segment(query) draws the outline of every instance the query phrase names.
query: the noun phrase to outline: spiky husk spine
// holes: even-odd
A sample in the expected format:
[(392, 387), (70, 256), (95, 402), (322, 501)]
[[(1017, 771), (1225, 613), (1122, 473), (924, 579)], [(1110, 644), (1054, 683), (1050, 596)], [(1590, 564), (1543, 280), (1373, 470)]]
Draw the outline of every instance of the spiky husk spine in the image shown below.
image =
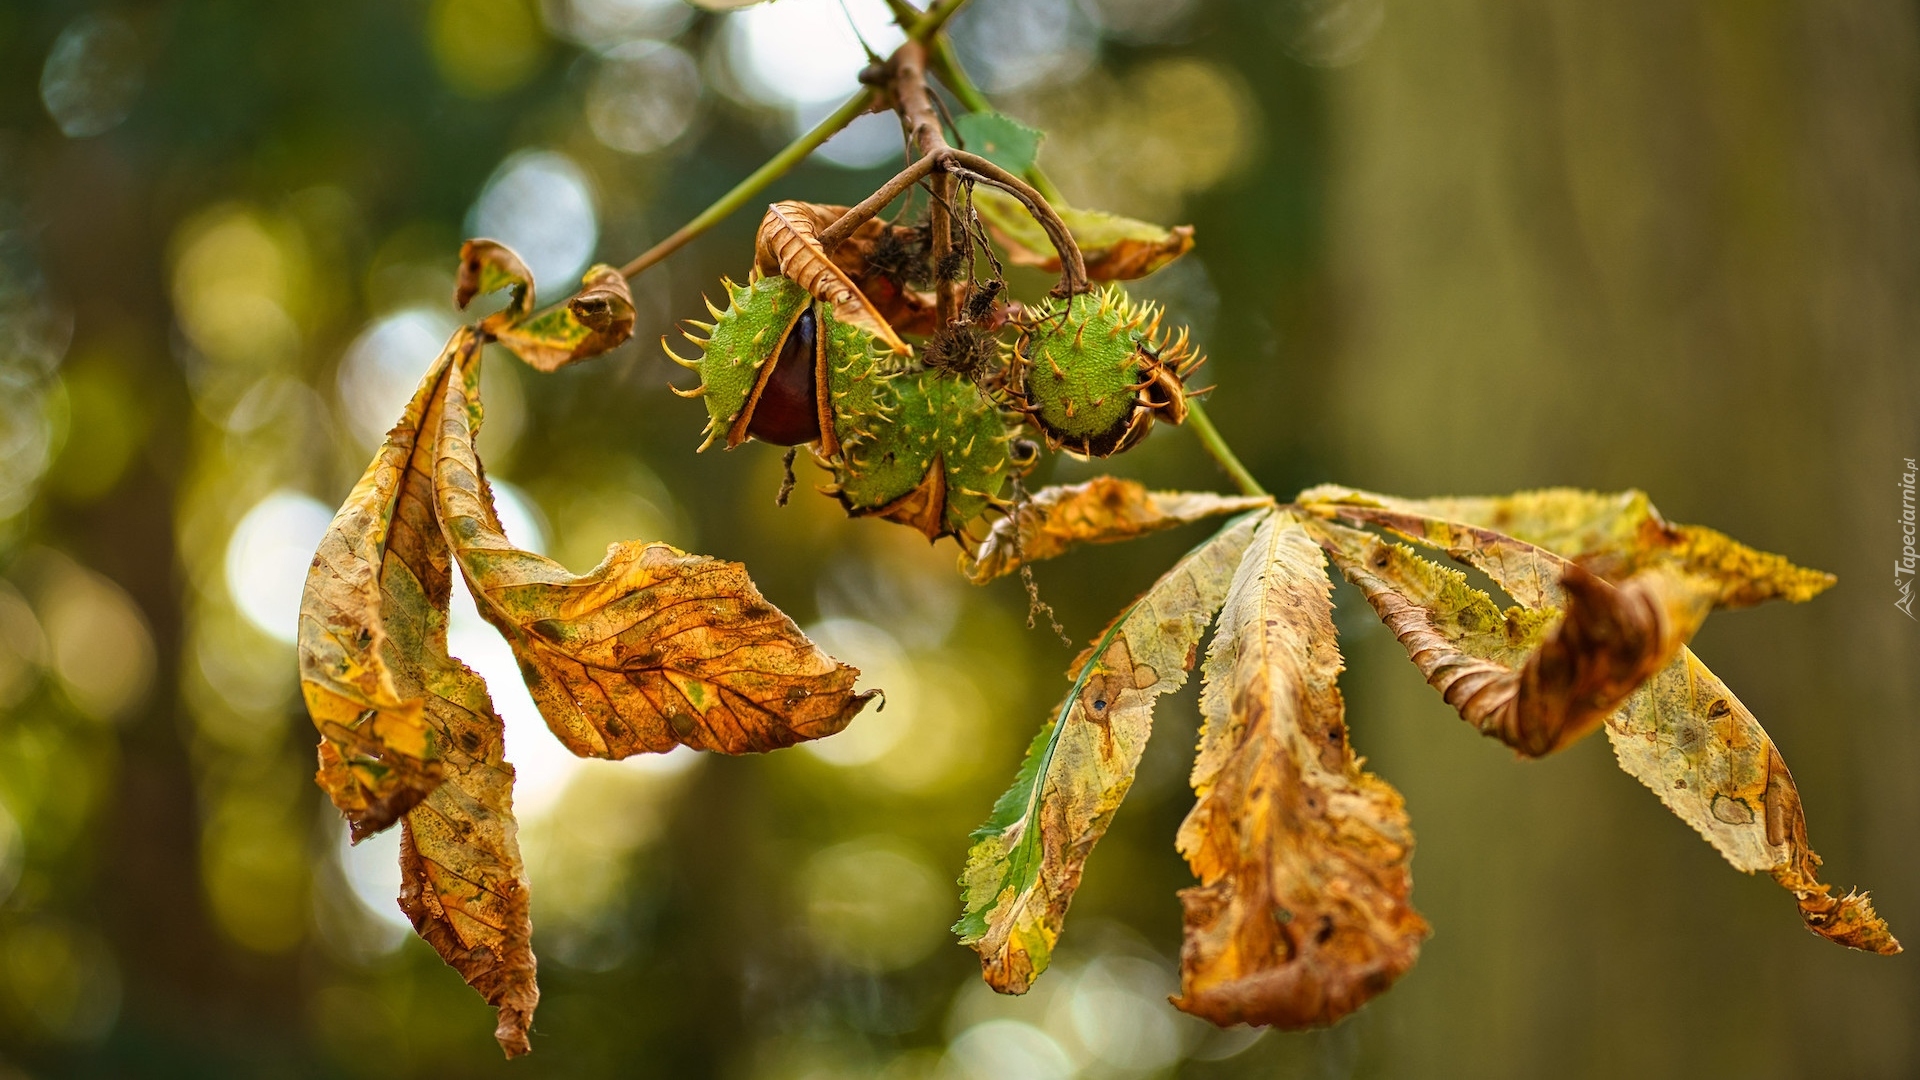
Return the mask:
[(1161, 309), (1152, 303), (1134, 303), (1117, 285), (1049, 303), (1024, 320), (1011, 357), (1016, 387), (1026, 413), (1054, 448), (1099, 458), (1124, 450), (1142, 439), (1156, 414), (1177, 424), (1186, 415), (1182, 377), (1200, 362), (1189, 354), (1185, 329), (1169, 340), (1160, 333)]
[(724, 439), (755, 386), (760, 369), (778, 354), (782, 341), (812, 298), (800, 285), (783, 276), (763, 276), (744, 286), (723, 278), (729, 304), (723, 311), (706, 301), (713, 323), (690, 322), (682, 335), (699, 349), (700, 356), (690, 360), (666, 350), (674, 361), (699, 373), (702, 385), (682, 395), (702, 397), (711, 419), (704, 430), (703, 450), (717, 440)]
[(894, 375), (878, 390), (879, 405), (831, 464), (837, 479), (833, 490), (853, 516), (877, 515), (917, 528), (931, 540), (948, 535), (965, 535), (968, 525), (991, 508), (1005, 506), (1004, 492), (1012, 469), (1007, 448), (1013, 437), (999, 408), (975, 385), (928, 370)]

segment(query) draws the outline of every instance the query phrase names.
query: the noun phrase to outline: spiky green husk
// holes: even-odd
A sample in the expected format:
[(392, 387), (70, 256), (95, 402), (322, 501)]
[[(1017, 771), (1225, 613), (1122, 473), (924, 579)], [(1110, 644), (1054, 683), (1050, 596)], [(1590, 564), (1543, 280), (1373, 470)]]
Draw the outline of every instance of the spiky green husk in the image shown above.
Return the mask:
[(1030, 414), (1054, 445), (1102, 453), (1121, 439), (1133, 417), (1137, 385), (1150, 358), (1139, 351), (1157, 329), (1158, 311), (1151, 304), (1133, 304), (1119, 287), (1111, 285), (1098, 291), (1075, 296), (1069, 301), (1053, 301), (1025, 328), (1014, 349)]
[(874, 424), (893, 408), (887, 386), (899, 361), (863, 328), (835, 319), (831, 304), (822, 303), (817, 309), (820, 331), (826, 342), (830, 410), (840, 455), (867, 440)]
[(967, 524), (1001, 501), (1011, 469), (1008, 457), (1009, 432), (998, 408), (975, 384), (925, 371), (896, 375), (877, 392), (883, 407), (865, 415), (845, 414), (860, 427), (845, 437), (836, 475), (840, 496), (852, 514), (881, 512), (930, 482), (929, 472), (938, 459), (943, 502), (929, 531), (930, 537), (962, 533)]
[(766, 276), (746, 285), (723, 281), (730, 302), (724, 311), (714, 311), (714, 320), (705, 339), (687, 335), (702, 351), (695, 365), (700, 375), (703, 396), (711, 419), (705, 431), (708, 444), (724, 436), (752, 392), (761, 367), (778, 354), (780, 344), (811, 297), (802, 286), (783, 276)]

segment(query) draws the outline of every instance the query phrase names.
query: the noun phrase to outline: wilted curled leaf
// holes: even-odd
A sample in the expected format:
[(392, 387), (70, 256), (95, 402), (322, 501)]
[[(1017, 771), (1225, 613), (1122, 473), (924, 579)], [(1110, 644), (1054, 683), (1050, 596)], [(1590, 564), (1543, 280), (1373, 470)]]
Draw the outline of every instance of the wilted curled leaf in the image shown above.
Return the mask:
[(1336, 503), (1358, 507), (1375, 507), (1405, 516), (1390, 524), (1386, 518), (1374, 519), (1446, 548), (1450, 523), (1491, 530), (1556, 553), (1606, 580), (1617, 582), (1660, 565), (1710, 583), (1716, 607), (1743, 607), (1778, 598), (1802, 603), (1834, 584), (1832, 574), (1797, 567), (1781, 556), (1750, 548), (1713, 529), (1668, 523), (1640, 490), (1604, 494), (1570, 488), (1541, 489), (1504, 496), (1409, 500), (1327, 485), (1301, 493), (1301, 503)]
[(298, 636), (298, 654), (303, 696), (320, 736), (318, 782), (347, 819), (355, 842), (387, 828), (442, 782), (442, 762), (424, 711), (434, 683), (427, 669), (448, 663), (443, 649), (428, 656), (405, 646), (431, 638), (419, 628), (444, 617), (423, 585), (446, 560), (430, 500), (422, 502), (411, 472), (425, 417), (437, 402), (455, 351), (473, 348), (473, 334), (462, 331), (434, 363), (401, 418), (327, 530), (311, 564), (302, 597)]
[[(1901, 948), (1861, 892), (1835, 898), (1815, 874), (1820, 861), (1809, 847), (1799, 796), (1783, 759), (1758, 721), (1690, 651), (1684, 648), (1605, 720), (1618, 762), (1743, 872), (1766, 871), (1796, 896), (1803, 919), (1814, 933), (1851, 947), (1885, 954)], [(1662, 571), (1685, 581), (1696, 597), (1735, 607), (1775, 597), (1802, 601), (1829, 585), (1833, 577), (1745, 547), (1710, 529), (1667, 525), (1637, 491), (1607, 496), (1563, 489), (1505, 497), (1415, 501), (1328, 487), (1302, 493), (1301, 502), (1381, 525), (1419, 542), (1440, 547), (1482, 570), (1523, 605), (1545, 609), (1558, 598), (1532, 563), (1507, 557), (1481, 526), (1439, 517), (1443, 513), (1510, 526), (1558, 555), (1606, 574), (1637, 573), (1636, 581)]]
[(1343, 665), (1336, 642), (1323, 555), (1295, 518), (1283, 512), (1263, 521), (1231, 584), (1208, 655), (1201, 705), (1204, 725), (1192, 782), (1200, 798), (1181, 826), (1177, 843), (1202, 883), (1180, 893), (1187, 917), (1179, 1008), (1225, 1026), (1241, 1022), (1296, 1028), (1332, 1023), (1386, 989), (1413, 964), (1429, 927), (1410, 904), (1412, 837), (1401, 797), (1389, 784), (1361, 769), (1348, 744), (1338, 677)]
[(473, 444), (480, 420), (477, 354), (449, 379), (434, 478), (440, 521), (482, 614), (507, 638), (519, 660), (532, 695), (557, 736), (577, 755), (618, 759), (640, 752), (663, 752), (679, 745), (732, 754), (770, 750), (841, 731), (874, 694), (853, 692), (858, 671), (827, 656), (758, 593), (741, 565), (682, 552), (665, 544), (621, 543), (590, 573), (576, 576), (551, 560), (513, 547), (501, 529)]
[(533, 280), (523, 261), (507, 246), (491, 240), (470, 240), (463, 244), (461, 266), (455, 292), (456, 305), (464, 309), (474, 297), (503, 287), (511, 289), (509, 305), (481, 320), (480, 329), (535, 369), (549, 373), (572, 362), (598, 356), (622, 344), (631, 334), (635, 316), (629, 287), (618, 269), (601, 263), (590, 268), (582, 278), (582, 289), (563, 303), (533, 313)]
[(531, 271), (513, 249), (498, 241), (478, 237), (462, 243), (455, 293), (455, 305), (463, 311), (475, 297), (492, 293), (503, 288), (510, 290), (507, 305), (484, 320), (481, 327), (489, 333), (524, 318), (531, 312), (534, 301), (534, 285)]
[(1429, 683), (1471, 724), (1529, 756), (1540, 756), (1568, 745), (1592, 731), (1643, 682), (1676, 654), (1707, 613), (1703, 595), (1684, 577), (1662, 571), (1636, 577), (1617, 588), (1542, 549), (1482, 531), (1474, 537), (1483, 560), (1505, 567), (1516, 599), (1526, 606), (1500, 612), (1485, 593), (1471, 587), (1460, 572), (1430, 562), (1404, 547), (1330, 520), (1309, 520), (1307, 527), (1394, 633)]
[[(350, 700), (355, 683), (377, 669), (428, 732), (420, 741), (434, 750), (436, 772), (445, 778), (404, 807), (401, 906), (423, 937), (499, 1011), (496, 1038), (510, 1057), (528, 1051), (527, 1033), (538, 998), (524, 875), (511, 810), (512, 769), (503, 759), (502, 724), (479, 677), (447, 654), (446, 635), (451, 579), (447, 547), (435, 513), (432, 485), (433, 438), (441, 424), (446, 390), (456, 370), (478, 357), (482, 338), (473, 328), (457, 330), (321, 546), (303, 605), (301, 662), (308, 701), (326, 736), (331, 709)], [(389, 778), (403, 764), (395, 758), (372, 764), (348, 757), (344, 770), (355, 778)], [(377, 702), (364, 715), (360, 725), (371, 728), (389, 716)], [(354, 585), (349, 606), (330, 598), (341, 578)], [(323, 741), (321, 783), (333, 790)], [(356, 836), (374, 831), (355, 820)]]
[(902, 355), (911, 351), (847, 274), (824, 253), (817, 234), (839, 216), (832, 208), (796, 201), (772, 203), (763, 218), (756, 237), (756, 266), (762, 274), (785, 276), (797, 282), (818, 300), (832, 304), (837, 318), (867, 330), (887, 347)]
[(1182, 559), (1132, 604), (1076, 662), (1071, 691), (1033, 741), (1011, 788), (998, 799), (987, 822), (975, 831), (961, 880), (965, 912), (953, 930), (980, 954), (985, 981), (1002, 993), (1024, 993), (1048, 964), (1086, 860), (1130, 787), (1149, 733), (1156, 699), (1183, 686), (1203, 632), (1226, 595), (1235, 569), (1262, 518), (1256, 514), (1238, 518)]
[[(1192, 225), (1168, 228), (1100, 211), (1076, 209), (1055, 204), (1056, 210), (1081, 249), (1090, 281), (1132, 280), (1151, 274), (1189, 251), (1194, 245)], [(997, 191), (981, 190), (974, 193), (975, 206), (996, 240), (1006, 249), (1010, 263), (1056, 272), (1060, 269), (1059, 257), (1043, 229), (1016, 199)]]
[(441, 681), (441, 691), (462, 707), (449, 711), (437, 732), (447, 743), (448, 780), (405, 816), (402, 835), (400, 905), (418, 933), (498, 1011), (495, 1037), (509, 1058), (529, 1052), (528, 1033), (539, 998), (535, 958), (530, 945), (529, 888), (517, 841), (517, 824), (512, 813), (513, 767), (504, 760), (503, 728), (480, 677), (455, 662)]
[(1733, 866), (1746, 872), (1764, 871), (1795, 894), (1804, 923), (1815, 933), (1848, 947), (1884, 954), (1899, 953), (1902, 949), (1863, 892), (1836, 898), (1816, 874), (1821, 860), (1810, 849), (1800, 797), (1783, 759), (1753, 715), (1689, 649), (1640, 689), (1607, 723), (1619, 765), (1650, 788), (1670, 810), (1702, 834)]
[(1031, 563), (1061, 555), (1078, 543), (1110, 543), (1123, 541), (1214, 516), (1234, 513), (1272, 504), (1271, 497), (1226, 496), (1205, 492), (1150, 492), (1137, 481), (1101, 476), (1079, 484), (1044, 487), (1019, 507), (1018, 512), (999, 520), (974, 552), (963, 552), (961, 569), (977, 585), (1017, 570), (1023, 560)]

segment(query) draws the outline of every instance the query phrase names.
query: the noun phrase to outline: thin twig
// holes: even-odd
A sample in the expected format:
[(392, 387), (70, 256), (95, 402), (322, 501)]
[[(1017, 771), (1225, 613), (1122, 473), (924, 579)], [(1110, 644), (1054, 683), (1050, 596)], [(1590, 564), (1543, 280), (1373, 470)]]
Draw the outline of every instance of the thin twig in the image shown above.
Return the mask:
[(1205, 408), (1198, 399), (1188, 398), (1188, 413), (1185, 425), (1193, 430), (1203, 446), (1233, 480), (1243, 494), (1251, 496), (1264, 496), (1269, 494), (1240, 460), (1213, 424)]
[(787, 506), (791, 495), (797, 484), (794, 466), (798, 451), (798, 446), (788, 448), (783, 458), (783, 478), (776, 496), (776, 505), (780, 507)]
[[(732, 214), (858, 117), (885, 104), (884, 92), (863, 89), (812, 129), (795, 140), (690, 221), (620, 269), (624, 277), (632, 278), (662, 261)], [(923, 42), (934, 37), (967, 0), (940, 0), (912, 22), (907, 30), (909, 42)]]

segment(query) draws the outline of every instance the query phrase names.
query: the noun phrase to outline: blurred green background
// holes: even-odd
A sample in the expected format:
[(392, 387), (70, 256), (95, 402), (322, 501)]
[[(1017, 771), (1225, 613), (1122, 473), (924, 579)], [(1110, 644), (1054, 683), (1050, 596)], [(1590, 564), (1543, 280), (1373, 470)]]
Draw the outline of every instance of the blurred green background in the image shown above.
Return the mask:
[[(1026, 999), (996, 999), (946, 932), (966, 836), (1008, 781), (1071, 653), (1024, 622), (1017, 582), (974, 590), (952, 573), (954, 551), (806, 495), (777, 510), (778, 450), (693, 453), (703, 410), (669, 396), (656, 340), (750, 258), (750, 211), (636, 282), (636, 343), (553, 377), (491, 362), (483, 449), (515, 538), (584, 571), (613, 539), (650, 538), (747, 563), (766, 595), (888, 691), (889, 706), (821, 745), (755, 758), (577, 764), (541, 729), (503, 648), (457, 599), (453, 650), (486, 674), (510, 727), (544, 991), (529, 1059), (500, 1062), (489, 1010), (399, 919), (391, 837), (353, 849), (318, 789), (289, 638), (312, 544), (452, 323), (451, 271), (463, 235), (506, 238), (556, 290), (592, 258), (621, 262), (676, 227), (848, 93), (863, 58), (849, 21), (883, 52), (894, 42), (878, 1), (787, 0), (721, 17), (662, 0), (339, 0), (325, 5), (166, 0), (110, 5), (8, 0), (0, 11), (0, 1076), (983, 1078), (1278, 1077), (1896, 1077), (1920, 1075), (1920, 978), (1911, 960), (1850, 954), (1805, 933), (1781, 890), (1733, 871), (1590, 741), (1544, 762), (1521, 763), (1453, 718), (1346, 587), (1339, 591), (1355, 745), (1406, 794), (1418, 838), (1414, 900), (1437, 928), (1418, 966), (1395, 989), (1331, 1032), (1218, 1033), (1170, 1009), (1186, 869), (1172, 848), (1195, 724), (1191, 690), (1166, 703), (1138, 785), (1091, 862), (1054, 967)], [(1417, 496), (1556, 484), (1647, 489), (1664, 511), (1841, 575), (1817, 603), (1722, 615), (1695, 646), (1770, 729), (1796, 776), (1830, 881), (1867, 886), (1897, 933), (1920, 936), (1920, 628), (1892, 606), (1901, 459), (1920, 453), (1920, 37), (1911, 3), (1739, 0), (1510, 4), (1468, 0), (975, 0), (952, 30), (963, 58), (1005, 109), (1050, 131), (1042, 159), (1072, 202), (1197, 226), (1197, 252), (1145, 283), (1210, 351), (1216, 421), (1274, 491), (1330, 480)], [(1043, 594), (1083, 641), (1199, 534), (1191, 530), (1040, 567)], [(898, 160), (890, 119), (855, 126), (767, 195), (853, 202)], [(1111, 468), (1160, 486), (1224, 486), (1189, 434), (1165, 428)], [(1040, 479), (1081, 479), (1090, 466), (1050, 459)]]

